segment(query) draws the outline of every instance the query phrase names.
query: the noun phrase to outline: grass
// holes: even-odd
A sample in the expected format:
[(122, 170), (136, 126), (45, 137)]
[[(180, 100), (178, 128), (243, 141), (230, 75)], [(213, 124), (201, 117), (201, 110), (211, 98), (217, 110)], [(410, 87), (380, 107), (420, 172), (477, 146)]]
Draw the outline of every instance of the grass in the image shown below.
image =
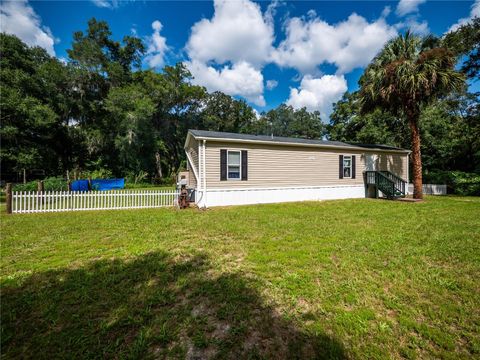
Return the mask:
[(212, 209), (207, 211), (162, 209), (128, 210), (1, 216), (2, 238), (0, 279), (2, 288), (1, 338), (2, 356), (9, 358), (88, 358), (92, 357), (123, 358), (378, 358), (436, 358), (455, 359), (480, 358), (480, 198), (430, 197), (424, 203), (406, 203), (367, 199), (250, 206)]

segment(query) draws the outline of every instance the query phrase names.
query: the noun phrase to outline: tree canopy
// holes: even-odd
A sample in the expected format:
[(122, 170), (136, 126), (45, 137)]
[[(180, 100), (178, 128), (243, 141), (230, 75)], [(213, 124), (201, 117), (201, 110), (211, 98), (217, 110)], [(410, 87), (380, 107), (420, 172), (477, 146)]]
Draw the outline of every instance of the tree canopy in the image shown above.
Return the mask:
[(422, 141), (421, 148), (424, 172), (444, 170), (480, 171), (479, 94), (468, 94), (461, 74), (455, 71), (455, 65), (474, 82), (478, 79), (479, 20), (477, 19), (440, 39), (434, 38), (419, 39), (410, 34), (389, 43), (367, 68), (360, 81), (360, 92), (347, 93), (335, 104), (329, 121), (320, 118), (319, 112), (293, 108), (284, 104), (259, 115), (248, 103), (220, 92), (210, 93), (203, 87), (192, 84), (192, 75), (182, 63), (165, 67), (158, 72), (141, 68), (146, 45), (137, 36), (126, 36), (120, 41), (113, 39), (108, 23), (92, 18), (84, 31), (75, 31), (67, 61), (60, 61), (39, 47), (29, 47), (13, 35), (0, 34), (0, 77), (1, 83), (0, 122), (2, 179), (18, 181), (22, 171), (43, 176), (63, 176), (67, 171), (81, 172), (85, 175), (92, 172), (124, 177), (145, 177), (154, 182), (167, 182), (185, 163), (183, 145), (189, 128), (208, 130), (317, 139), (325, 138), (357, 143), (380, 143), (408, 148), (412, 146), (409, 128), (408, 113), (413, 111)]
[(461, 91), (465, 86), (464, 78), (459, 72), (455, 70), (456, 58), (453, 52), (448, 48), (440, 45), (430, 37), (422, 38), (414, 35), (408, 31), (404, 35), (400, 35), (386, 44), (382, 50), (367, 67), (359, 82), (360, 86), (359, 93), (362, 113), (367, 113), (379, 108), (389, 112), (394, 116), (399, 116), (407, 121), (411, 131), (413, 180), (414, 188), (414, 198), (422, 199), (422, 176), (421, 139), (419, 129), (420, 116), (424, 108), (442, 97), (456, 91)]

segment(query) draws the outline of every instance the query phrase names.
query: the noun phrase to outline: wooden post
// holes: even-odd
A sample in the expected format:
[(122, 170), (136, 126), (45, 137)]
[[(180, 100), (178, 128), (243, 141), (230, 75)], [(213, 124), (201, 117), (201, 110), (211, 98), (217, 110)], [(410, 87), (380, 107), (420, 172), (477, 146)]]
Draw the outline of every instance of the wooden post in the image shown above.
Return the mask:
[(40, 206), (42, 209), (43, 205), (43, 197), (42, 197), (44, 190), (44, 182), (42, 181), (38, 181), (37, 184), (37, 202)]
[(26, 184), (26, 170), (24, 167), (23, 172), (23, 183)]
[(12, 203), (13, 199), (12, 192), (12, 185), (11, 183), (7, 183), (6, 186), (6, 210), (7, 214), (11, 214), (12, 212)]

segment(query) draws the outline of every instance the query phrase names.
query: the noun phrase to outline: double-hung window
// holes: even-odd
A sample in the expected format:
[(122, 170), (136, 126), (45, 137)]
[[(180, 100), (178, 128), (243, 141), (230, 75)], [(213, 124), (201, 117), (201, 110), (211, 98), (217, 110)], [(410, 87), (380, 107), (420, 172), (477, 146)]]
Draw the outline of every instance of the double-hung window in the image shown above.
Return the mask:
[(239, 151), (228, 151), (227, 156), (227, 169), (228, 179), (236, 179), (240, 180), (241, 178), (241, 152)]
[(352, 156), (344, 156), (343, 159), (343, 178), (351, 178), (352, 176)]

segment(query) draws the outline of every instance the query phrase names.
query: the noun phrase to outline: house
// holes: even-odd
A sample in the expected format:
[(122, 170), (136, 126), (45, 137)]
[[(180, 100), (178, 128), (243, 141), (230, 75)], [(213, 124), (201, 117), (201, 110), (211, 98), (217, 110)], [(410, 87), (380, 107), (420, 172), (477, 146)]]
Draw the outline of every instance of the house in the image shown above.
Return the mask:
[(336, 141), (314, 140), (269, 136), (263, 136), (195, 130), (189, 130), (185, 143), (188, 171), (187, 186), (195, 191), (195, 201), (199, 207), (315, 200), (372, 197), (382, 195), (392, 198), (405, 196), (407, 191), (406, 182), (408, 178), (409, 156), (410, 151), (385, 145), (350, 144)]

